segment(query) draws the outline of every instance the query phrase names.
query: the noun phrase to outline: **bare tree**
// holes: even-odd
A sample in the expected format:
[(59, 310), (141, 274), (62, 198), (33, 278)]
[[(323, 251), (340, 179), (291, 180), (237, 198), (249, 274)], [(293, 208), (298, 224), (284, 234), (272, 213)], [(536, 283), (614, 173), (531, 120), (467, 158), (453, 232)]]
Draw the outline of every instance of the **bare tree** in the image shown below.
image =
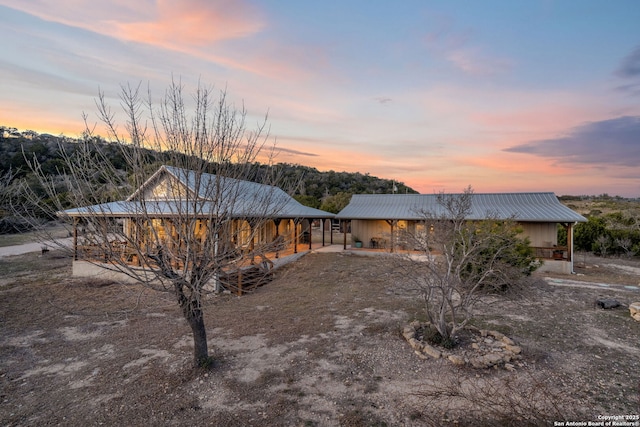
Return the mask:
[(404, 276), (410, 286), (418, 291), (422, 298), (427, 319), (435, 327), (442, 343), (446, 345), (453, 345), (458, 334), (472, 318), (474, 305), (480, 301), (483, 290), (503, 290), (516, 284), (537, 267), (529, 241), (518, 237), (520, 230), (515, 222), (509, 219), (498, 219), (487, 213), (487, 219), (471, 221), (467, 220), (472, 212), (473, 190), (469, 186), (462, 194), (447, 194), (441, 193), (437, 196), (438, 212), (420, 212), (424, 219), (424, 227), (412, 233), (406, 232), (403, 237), (405, 244), (420, 251), (422, 256), (400, 254)]
[[(60, 214), (66, 204), (78, 207), (61, 215), (86, 231), (81, 237), (82, 246), (100, 266), (123, 273), (153, 289), (173, 293), (193, 333), (195, 366), (207, 366), (210, 362), (202, 302), (209, 285), (215, 284), (226, 267), (240, 265), (249, 251), (239, 250), (244, 246), (259, 252), (252, 244), (262, 225), (270, 221), (284, 202), (286, 194), (274, 186), (279, 178), (259, 168), (260, 164), (271, 163), (273, 150), (267, 149), (266, 116), (252, 132), (246, 127), (247, 111), (234, 109), (223, 90), (216, 99), (213, 89), (199, 84), (192, 97), (186, 97), (181, 83), (173, 81), (158, 104), (153, 101), (150, 90), (144, 97), (139, 87), (121, 86), (120, 102), (126, 121), (122, 127), (101, 92), (96, 103), (100, 119), (106, 127), (108, 143), (95, 136), (90, 126), (73, 152), (62, 150), (65, 164), (64, 182), (55, 181), (45, 175), (36, 160), (30, 164), (49, 195), (47, 208)], [(127, 173), (112, 164), (114, 147)], [(152, 174), (159, 166), (159, 162), (169, 165)], [(35, 202), (41, 206), (43, 202), (31, 193)]]
[(623, 251), (623, 253), (626, 258), (630, 258), (633, 257), (634, 253), (633, 248), (633, 241), (628, 237), (624, 237), (620, 238), (616, 238), (614, 242), (615, 246), (619, 248)]
[(600, 254), (603, 258), (607, 257), (610, 247), (611, 249), (612, 243), (611, 238), (607, 235), (602, 234), (598, 236), (595, 242), (595, 244)]

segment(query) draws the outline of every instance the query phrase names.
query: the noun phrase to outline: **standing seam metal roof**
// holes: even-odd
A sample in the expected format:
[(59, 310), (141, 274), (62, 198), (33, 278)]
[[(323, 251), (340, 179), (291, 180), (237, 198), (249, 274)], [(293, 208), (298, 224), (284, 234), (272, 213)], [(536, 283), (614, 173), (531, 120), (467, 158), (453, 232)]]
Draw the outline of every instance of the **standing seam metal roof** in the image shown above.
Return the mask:
[[(200, 174), (200, 185), (196, 188), (196, 172), (169, 166), (163, 166), (155, 173), (137, 190), (127, 200), (66, 210), (64, 213), (70, 216), (91, 216), (95, 215), (121, 217), (146, 215), (169, 216), (179, 213), (206, 216), (216, 212), (232, 217), (267, 217), (287, 219), (304, 218), (333, 218), (335, 214), (302, 205), (278, 187), (208, 174)], [(198, 193), (198, 200), (189, 201), (160, 199), (156, 200), (146, 200), (144, 204), (137, 200), (139, 195), (144, 193), (145, 188), (153, 185), (164, 173), (168, 173), (180, 182), (194, 194)], [(219, 185), (220, 192), (210, 191), (215, 188)], [(211, 194), (216, 194), (214, 198), (219, 200), (213, 200)]]
[[(523, 222), (586, 222), (586, 218), (561, 204), (553, 192), (538, 192), (534, 193), (473, 193), (471, 211), (466, 219), (473, 220), (479, 220), (488, 218), (505, 219), (512, 219)], [(445, 209), (437, 202), (438, 195), (402, 194), (366, 194), (353, 196), (348, 206), (336, 215), (336, 219), (405, 220), (420, 220), (425, 218), (425, 214), (435, 217), (441, 217), (445, 215)], [(445, 196), (458, 196), (455, 194), (448, 194)]]

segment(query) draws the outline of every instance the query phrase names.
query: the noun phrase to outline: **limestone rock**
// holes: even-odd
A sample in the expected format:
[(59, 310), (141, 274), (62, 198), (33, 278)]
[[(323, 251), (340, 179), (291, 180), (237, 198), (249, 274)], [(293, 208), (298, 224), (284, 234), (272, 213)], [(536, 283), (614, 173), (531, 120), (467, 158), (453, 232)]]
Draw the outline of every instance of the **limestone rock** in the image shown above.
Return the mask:
[(640, 302), (635, 302), (629, 305), (630, 314), (633, 319), (637, 321), (640, 321)]
[(488, 367), (486, 363), (486, 362), (482, 356), (478, 356), (470, 359), (469, 361), (472, 367), (478, 369), (484, 369)]
[(465, 363), (465, 359), (457, 355), (449, 355), (448, 358), (449, 361), (456, 365), (464, 365)]
[(442, 355), (440, 351), (428, 344), (424, 344), (424, 346), (422, 350), (423, 352), (424, 353), (436, 359), (439, 359)]
[(508, 345), (506, 345), (505, 348), (508, 351), (514, 354), (520, 354), (522, 350), (521, 347), (513, 345), (514, 346)]
[(498, 364), (502, 362), (504, 357), (500, 354), (496, 353), (488, 353), (483, 357), (485, 365), (490, 367)]
[(514, 346), (515, 344), (515, 342), (513, 340), (506, 336), (504, 336), (501, 338), (501, 342), (505, 344), (505, 345)]
[(494, 338), (499, 341), (506, 337), (501, 333), (497, 331), (495, 331), (491, 330), (493, 331), (488, 331), (488, 334), (492, 336)]

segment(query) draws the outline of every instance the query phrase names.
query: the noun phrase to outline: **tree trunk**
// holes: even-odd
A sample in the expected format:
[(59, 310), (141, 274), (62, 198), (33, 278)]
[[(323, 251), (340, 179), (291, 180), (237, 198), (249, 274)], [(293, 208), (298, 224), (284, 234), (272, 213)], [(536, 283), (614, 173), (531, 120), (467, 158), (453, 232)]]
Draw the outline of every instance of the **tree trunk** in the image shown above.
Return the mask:
[(203, 313), (201, 309), (194, 309), (193, 307), (187, 320), (192, 330), (194, 342), (194, 367), (203, 367), (208, 365), (210, 361), (209, 359), (207, 337)]
[[(176, 280), (174, 284), (176, 295), (184, 316), (192, 330), (194, 342), (194, 367), (207, 367), (210, 363), (208, 352), (208, 346), (203, 311), (200, 305), (199, 296), (196, 290), (183, 280)], [(184, 286), (191, 290), (190, 299), (185, 295)]]

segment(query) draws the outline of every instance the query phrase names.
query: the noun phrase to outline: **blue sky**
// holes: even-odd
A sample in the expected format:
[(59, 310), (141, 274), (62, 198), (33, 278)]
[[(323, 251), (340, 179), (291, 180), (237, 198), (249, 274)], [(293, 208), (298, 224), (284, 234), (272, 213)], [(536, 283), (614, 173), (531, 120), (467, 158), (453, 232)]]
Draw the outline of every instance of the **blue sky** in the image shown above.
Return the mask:
[(278, 161), (314, 166), (321, 170), (357, 171), (402, 181), (423, 193), (460, 190), (471, 184), (476, 192), (551, 191), (561, 194), (607, 194), (640, 197), (640, 43), (640, 1), (628, 1), (352, 1), (341, 2), (161, 0), (94, 2), (82, 0), (0, 0), (0, 124), (73, 137), (81, 133), (83, 111), (96, 121), (94, 99), (101, 88), (115, 108), (120, 84), (143, 82), (160, 96), (173, 74), (193, 90), (198, 80), (227, 90), (233, 102), (244, 104), (256, 121), (268, 111), (271, 132), (280, 150)]

